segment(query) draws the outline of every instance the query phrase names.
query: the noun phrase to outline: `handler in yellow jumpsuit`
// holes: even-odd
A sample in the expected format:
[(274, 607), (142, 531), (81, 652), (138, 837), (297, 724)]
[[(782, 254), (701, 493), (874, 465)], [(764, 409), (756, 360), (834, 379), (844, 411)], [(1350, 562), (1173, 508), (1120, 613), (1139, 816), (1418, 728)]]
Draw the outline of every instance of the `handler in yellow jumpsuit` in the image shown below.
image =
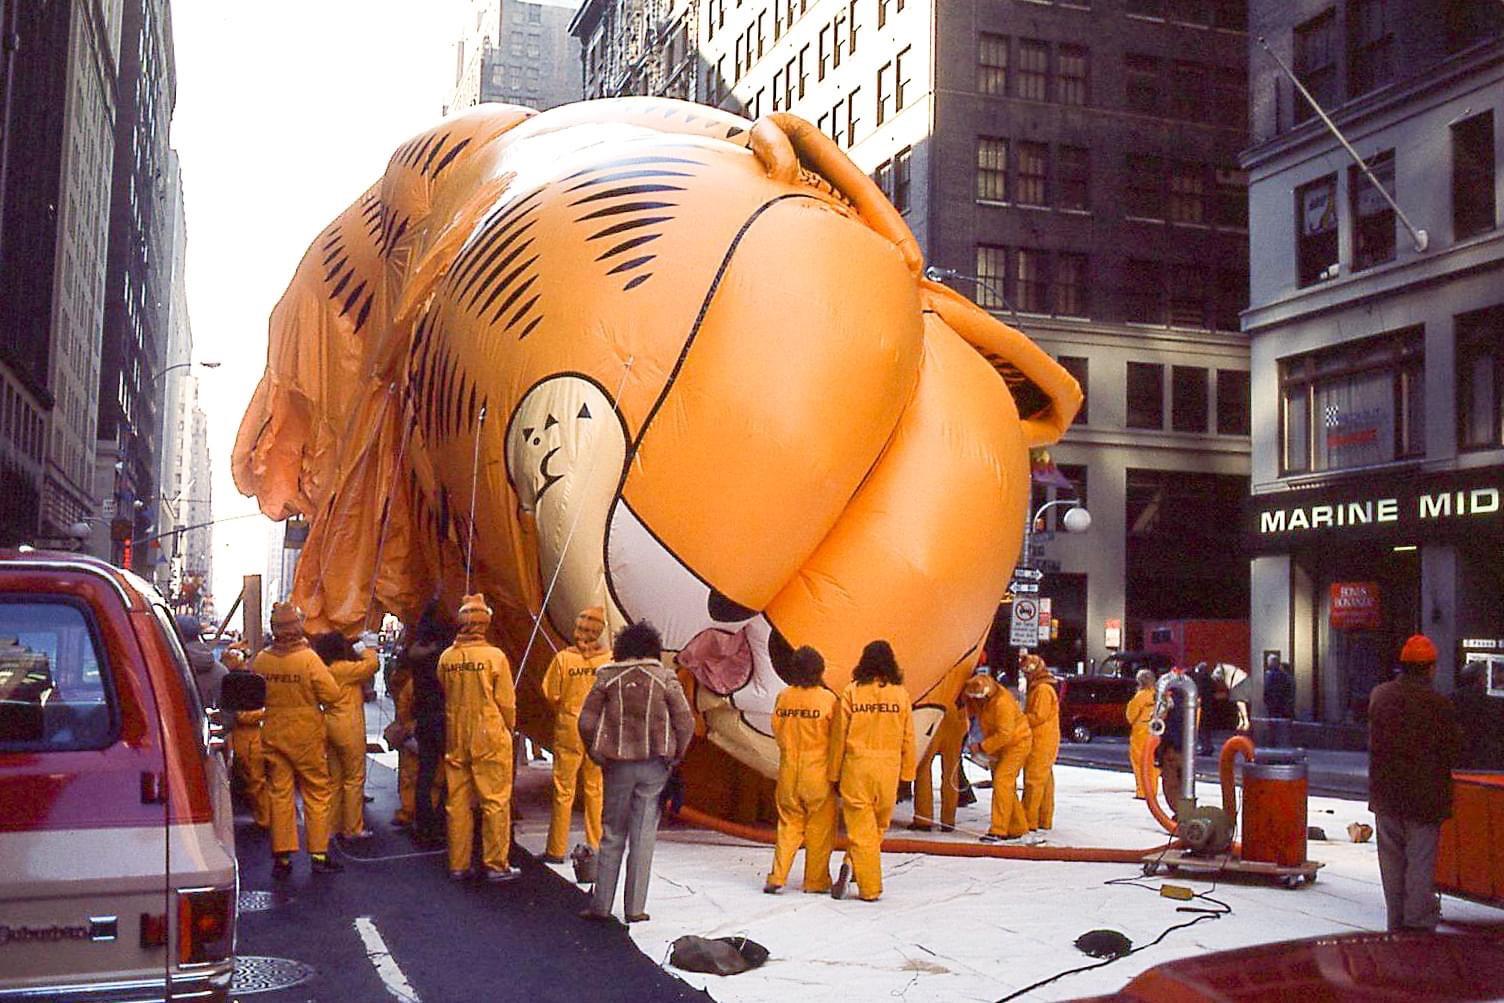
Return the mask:
[(1144, 754), (1150, 735), (1149, 729), (1155, 702), (1155, 677), (1152, 671), (1143, 668), (1136, 675), (1138, 690), (1127, 704), (1125, 715), (1130, 728), (1129, 754), (1135, 781), (1135, 798), (1143, 800), (1158, 782), (1157, 772), (1152, 763), (1144, 764)]
[[(266, 776), (266, 763), (262, 746), (262, 725), (266, 711), (262, 710), (236, 712), (234, 718), (231, 741), (235, 771), (241, 779), (246, 798), (251, 806), (255, 824), (262, 829), (269, 828), (271, 819), (269, 791)], [(230, 672), (249, 671), (245, 661), (245, 650), (231, 646), (221, 657), (221, 661)]]
[(763, 890), (776, 895), (785, 884), (796, 853), (802, 845), (805, 851), (804, 892), (821, 894), (831, 889), (829, 862), (834, 843), (837, 808), (836, 799), (828, 776), (831, 753), (831, 733), (838, 697), (823, 685), (824, 660), (818, 651), (806, 645), (794, 651), (786, 678), (789, 684), (776, 698), (772, 724), (780, 755), (776, 793), (778, 823), (773, 864)]
[(332, 631), (317, 636), (312, 642), (314, 650), (325, 663), (340, 690), (338, 698), (326, 708), (325, 717), (330, 778), (333, 790), (331, 829), (345, 840), (367, 839), (372, 835), (364, 821), (364, 787), (366, 775), (366, 724), (364, 706), (364, 684), (374, 677), (379, 668), (375, 634), (363, 635), (354, 647), (340, 632)]
[(913, 781), (916, 762), (911, 700), (902, 684), (902, 674), (889, 643), (880, 639), (866, 644), (850, 684), (842, 692), (832, 730), (828, 779), (838, 783), (848, 840), (848, 851), (830, 891), (833, 898), (843, 898), (853, 871), (862, 901), (876, 901), (882, 893), (880, 846), (895, 806), (899, 781)]
[(1031, 746), (1031, 732), (1027, 720), (1013, 695), (987, 675), (977, 675), (968, 681), (964, 691), (969, 711), (978, 721), (981, 739), (970, 747), (973, 754), (987, 759), (990, 764), (993, 782), (991, 820), (988, 833), (981, 837), (981, 841), (988, 842), (1019, 838), (1028, 832), (1027, 819), (1017, 796), (1018, 775), (1023, 768)]
[(961, 706), (953, 706), (948, 709), (916, 771), (914, 786), (914, 819), (908, 828), (920, 831), (931, 831), (935, 822), (933, 788), (933, 761), (938, 755), (941, 765), (940, 800), (941, 813), (938, 819), (941, 831), (949, 832), (954, 829), (961, 785), (961, 755), (968, 726), (967, 714)]
[(448, 787), (447, 814), (449, 876), (457, 880), (470, 877), (474, 838), (473, 811), (478, 801), (481, 814), (482, 860), (487, 881), (510, 881), (520, 873), (509, 865), (513, 758), (512, 732), (516, 718), (516, 699), (510, 664), (503, 651), (487, 642), (486, 633), (493, 613), (481, 594), (464, 596), (459, 612), (460, 631), (454, 643), (439, 657), (438, 674), (445, 698), (445, 775)]
[(304, 634), (302, 612), (291, 603), (277, 603), (271, 613), (272, 644), (256, 655), (251, 669), (266, 678), (267, 688), (262, 744), (268, 771), (274, 878), (291, 874), (293, 853), (298, 849), (294, 787), (303, 798), (308, 848), (315, 872), (334, 872), (343, 868), (328, 856), (332, 791), (328, 771), (323, 707), (336, 702), (340, 690), (323, 662), (310, 648)]
[(602, 775), (600, 766), (590, 760), (578, 732), (579, 710), (594, 684), (596, 669), (610, 661), (611, 653), (600, 641), (605, 626), (604, 609), (590, 606), (579, 613), (574, 626), (573, 644), (557, 653), (544, 674), (541, 687), (545, 699), (555, 713), (553, 744), (553, 803), (544, 861), (557, 864), (564, 862), (577, 786), (583, 793), (585, 842), (593, 851), (599, 848), (602, 832)]
[(1027, 655), (1021, 667), (1028, 683), (1024, 712), (1031, 730), (1031, 748), (1024, 765), (1023, 806), (1026, 820), (1031, 831), (1052, 829), (1054, 806), (1054, 781), (1053, 768), (1060, 744), (1059, 703), (1055, 679), (1039, 655)]

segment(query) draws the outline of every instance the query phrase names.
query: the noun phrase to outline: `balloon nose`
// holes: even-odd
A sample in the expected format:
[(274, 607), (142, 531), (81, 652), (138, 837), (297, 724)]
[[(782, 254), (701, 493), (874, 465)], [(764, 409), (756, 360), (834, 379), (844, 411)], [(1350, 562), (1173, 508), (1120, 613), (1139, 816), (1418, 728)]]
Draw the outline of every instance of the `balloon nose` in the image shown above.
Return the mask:
[(750, 619), (756, 616), (757, 612), (730, 599), (719, 592), (712, 589), (708, 596), (707, 607), (708, 615), (717, 622), (724, 623), (738, 622)]

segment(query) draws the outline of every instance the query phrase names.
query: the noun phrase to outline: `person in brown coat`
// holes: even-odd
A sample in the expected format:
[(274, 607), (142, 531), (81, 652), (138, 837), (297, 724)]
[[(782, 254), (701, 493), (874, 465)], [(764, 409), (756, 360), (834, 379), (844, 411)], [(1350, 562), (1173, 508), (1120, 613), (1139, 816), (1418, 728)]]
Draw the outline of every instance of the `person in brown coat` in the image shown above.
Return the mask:
[(650, 624), (641, 620), (624, 628), (614, 639), (613, 661), (596, 670), (595, 683), (580, 708), (577, 726), (588, 756), (602, 767), (604, 785), (603, 832), (598, 859), (598, 873), (590, 905), (580, 916), (601, 921), (610, 919), (623, 857), (630, 842), (624, 900), (626, 922), (641, 922), (650, 918), (644, 910), (661, 807), (659, 798), (675, 765), (683, 758), (694, 735), (694, 716), (677, 676), (661, 664), (661, 634)]
[(1454, 710), (1449, 701), (1433, 689), (1437, 655), (1433, 642), (1419, 633), (1407, 639), (1400, 654), (1401, 675), (1374, 688), (1369, 700), (1369, 807), (1376, 815), (1379, 861), (1389, 930), (1434, 929), (1441, 917), (1433, 880), (1440, 824), (1451, 815), (1452, 772), (1458, 751), (1459, 737)]

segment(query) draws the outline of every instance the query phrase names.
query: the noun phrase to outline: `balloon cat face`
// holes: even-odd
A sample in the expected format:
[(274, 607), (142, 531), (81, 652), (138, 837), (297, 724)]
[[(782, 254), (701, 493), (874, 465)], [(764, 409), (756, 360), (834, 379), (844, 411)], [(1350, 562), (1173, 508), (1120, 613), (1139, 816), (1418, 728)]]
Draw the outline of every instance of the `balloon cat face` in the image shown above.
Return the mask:
[[(903, 222), (861, 172), (808, 124), (785, 114), (751, 123), (702, 106), (634, 99), (590, 102), (526, 118), (516, 109), (478, 109), (401, 147), (380, 184), (317, 241), (273, 320), (272, 364), (236, 442), (236, 481), (271, 514), (308, 511), (312, 528), (294, 592), (318, 619), (342, 624), (363, 617), (369, 596), (408, 615), (434, 586), (455, 597), (467, 576), (497, 604), (497, 627), (514, 657), (546, 662), (547, 645), (528, 646), (537, 614), (552, 638), (569, 639), (579, 609), (602, 606), (609, 631), (646, 618), (696, 682), (694, 700), (711, 740), (767, 776), (777, 768), (769, 718), (789, 653), (807, 643), (825, 654), (827, 686), (843, 687), (864, 643), (890, 640), (915, 701), (921, 745), (962, 683), (1004, 590), (1022, 532), (1029, 481), (1027, 448), (1059, 438), (1081, 400), (1075, 382), (1022, 336), (921, 275), (923, 262)], [(323, 340), (327, 359), (352, 359), (350, 380), (332, 380), (292, 346)], [(379, 292), (360, 325), (343, 301), (358, 281)], [(336, 295), (339, 253), (362, 264)], [(318, 417), (345, 430), (320, 439)], [(451, 156), (441, 179), (430, 166)]]

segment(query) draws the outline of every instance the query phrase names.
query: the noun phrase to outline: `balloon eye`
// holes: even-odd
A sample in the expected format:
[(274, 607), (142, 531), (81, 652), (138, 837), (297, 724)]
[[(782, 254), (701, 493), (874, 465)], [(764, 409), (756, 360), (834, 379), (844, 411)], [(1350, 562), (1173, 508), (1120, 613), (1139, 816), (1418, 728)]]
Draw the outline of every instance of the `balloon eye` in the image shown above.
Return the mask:
[(558, 424), (557, 419), (550, 413), (545, 420), (544, 430), (548, 430)]
[(576, 417), (579, 419), (590, 419), (592, 416), (587, 403), (582, 403), (580, 410)]
[(525, 441), (533, 438), (534, 427), (525, 427), (522, 431), (522, 436)]

